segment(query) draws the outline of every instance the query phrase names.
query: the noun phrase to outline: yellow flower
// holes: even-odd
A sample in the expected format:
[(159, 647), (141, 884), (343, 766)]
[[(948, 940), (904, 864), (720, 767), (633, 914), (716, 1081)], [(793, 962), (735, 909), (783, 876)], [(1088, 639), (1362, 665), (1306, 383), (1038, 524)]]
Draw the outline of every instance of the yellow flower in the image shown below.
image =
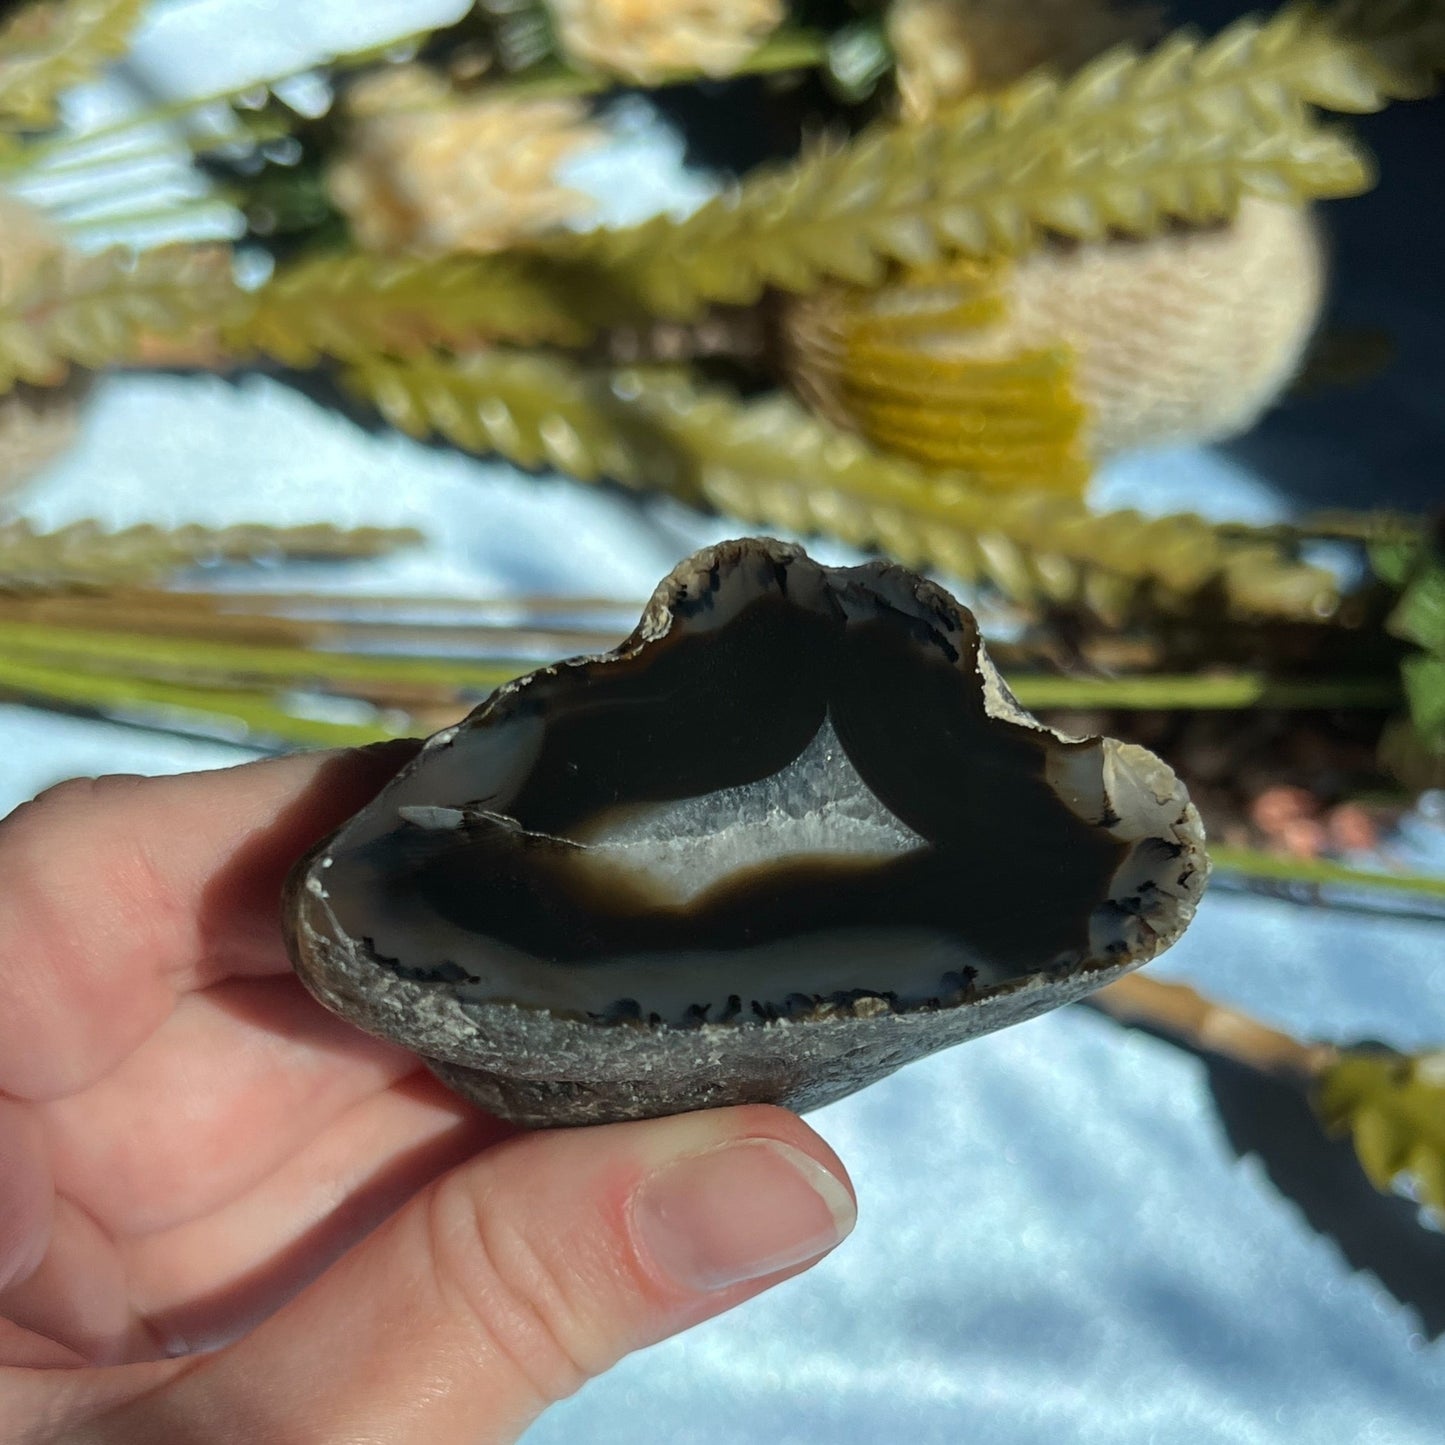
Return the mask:
[(1152, 239), (1078, 243), (1056, 242), (1013, 263), (958, 262), (932, 271), (900, 275), (876, 290), (832, 288), (786, 306), (782, 332), (792, 382), (810, 404), (836, 422), (927, 464), (972, 470), (985, 484), (1079, 492), (1092, 462), (1129, 447), (1218, 441), (1250, 427), (1294, 376), (1313, 328), (1323, 290), (1323, 257), (1312, 219), (1298, 207), (1251, 198), (1228, 226), (1177, 230)]
[(1044, 64), (1066, 75), (1118, 43), (1153, 39), (1161, 31), (1161, 12), (1154, 7), (1116, 7), (1107, 0), (894, 0), (887, 14), (887, 33), (896, 57), (896, 76), (905, 118), (921, 119), (966, 96), (998, 90)]
[(427, 253), (496, 250), (568, 220), (584, 211), (588, 198), (557, 183), (554, 172), (562, 161), (601, 140), (601, 131), (587, 123), (583, 103), (570, 98), (456, 97), (441, 79), (420, 66), (398, 66), (368, 77), (352, 88), (345, 103), (351, 123), (348, 145), (327, 174), (327, 190), (365, 249)]
[(717, 78), (734, 73), (783, 19), (782, 0), (546, 0), (563, 53), (577, 65), (607, 72), (646, 86), (680, 73), (700, 72)]

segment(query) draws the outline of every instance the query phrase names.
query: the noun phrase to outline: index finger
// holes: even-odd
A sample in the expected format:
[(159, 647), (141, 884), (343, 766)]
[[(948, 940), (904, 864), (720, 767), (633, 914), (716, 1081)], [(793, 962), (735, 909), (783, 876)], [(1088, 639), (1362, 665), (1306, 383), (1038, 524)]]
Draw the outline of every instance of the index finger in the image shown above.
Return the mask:
[(178, 996), (227, 976), (282, 972), (288, 967), (279, 922), (279, 895), (287, 870), (314, 842), (364, 804), (399, 767), (416, 745), (404, 742), (371, 749), (292, 756), (217, 771), (158, 778), (119, 776), (64, 782), (0, 822), (0, 1091), (26, 1099), (52, 1099), (76, 1092), (103, 1076), (166, 1020)]

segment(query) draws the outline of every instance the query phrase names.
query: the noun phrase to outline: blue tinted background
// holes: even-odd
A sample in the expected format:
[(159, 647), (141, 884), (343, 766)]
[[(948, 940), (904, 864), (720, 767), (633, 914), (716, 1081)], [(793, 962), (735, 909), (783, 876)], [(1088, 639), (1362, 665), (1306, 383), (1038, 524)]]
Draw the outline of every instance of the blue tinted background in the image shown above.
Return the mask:
[[(934, 1442), (1156, 1442), (1439, 1443), (1445, 1388), (1445, 1237), (1420, 1227), (1408, 1202), (1378, 1199), (1360, 1180), (1345, 1146), (1323, 1144), (1291, 1095), (1075, 1008), (926, 1061), (812, 1119), (852, 1169), (862, 1211), (855, 1236), (820, 1267), (732, 1314), (631, 1359), (534, 1427), (528, 1445)], [(684, 550), (734, 530), (721, 522), (359, 430), (272, 382), (138, 376), (101, 384), (80, 445), (17, 502), (21, 514), (52, 524), (94, 514), (111, 523), (260, 520), (419, 524), (435, 538), (423, 551), (350, 571), (344, 585), (367, 591), (566, 591), (640, 598)], [(1289, 400), (1252, 436), (1213, 452), (1172, 451), (1124, 459), (1101, 480), (1105, 499), (1262, 519), (1301, 504), (1420, 504), (1441, 499), (1445, 218), (1439, 189), (1445, 106), (1400, 106), (1362, 127), (1380, 155), (1384, 182), (1372, 196), (1327, 208), (1338, 263), (1331, 322), (1386, 329), (1398, 359), (1360, 387)], [(1307, 1036), (1374, 1037), (1405, 1048), (1445, 1043), (1445, 934), (1439, 926), (1318, 912), (1215, 891), (1189, 935), (1155, 969)], [(292, 5), (193, 0), (157, 6), (136, 70), (154, 84), (197, 91), (280, 70), (329, 47), (358, 44), (458, 6)], [(7, 807), (63, 775), (112, 770), (160, 772), (225, 764), (245, 752), (0, 706), (0, 803)], [(581, 177), (608, 197), (604, 213), (622, 218), (699, 190), (677, 172), (678, 144), (634, 109), (621, 116), (622, 142)], [(276, 586), (339, 585), (320, 568), (276, 577)], [(125, 103), (114, 86), (93, 104)]]

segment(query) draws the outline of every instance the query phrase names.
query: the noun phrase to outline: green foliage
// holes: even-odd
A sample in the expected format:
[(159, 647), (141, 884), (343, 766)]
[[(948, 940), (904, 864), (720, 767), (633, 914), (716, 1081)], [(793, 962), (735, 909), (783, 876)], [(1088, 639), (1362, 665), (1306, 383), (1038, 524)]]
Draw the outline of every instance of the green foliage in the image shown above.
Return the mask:
[(1267, 541), (1224, 539), (1198, 516), (1146, 518), (1134, 512), (1092, 514), (1081, 502), (1035, 493), (984, 493), (962, 474), (929, 472), (902, 458), (888, 456), (811, 415), (782, 394), (744, 403), (724, 391), (698, 388), (676, 373), (638, 370), (606, 373), (559, 358), (497, 351), (460, 360), (439, 356), (359, 361), (348, 378), (393, 424), (415, 436), (439, 433), (470, 451), (497, 451), (525, 467), (552, 465), (584, 480), (608, 479), (669, 492), (682, 500), (788, 533), (820, 533), (883, 551), (908, 565), (931, 565), (967, 580), (989, 582), (1010, 598), (1033, 604), (1069, 602), (1109, 615), (1123, 615), (1139, 599), (1175, 604), (1213, 587), (1240, 614), (1316, 618), (1328, 612), (1333, 596), (1329, 575), (1296, 562)]
[(0, 30), (0, 122), (32, 129), (52, 126), (57, 119), (56, 100), (62, 91), (88, 78), (125, 51), (146, 0), (43, 0), (20, 9)]
[[(520, 671), (516, 663), (354, 655), (295, 647), (239, 643), (212, 636), (196, 639), (149, 631), (95, 630), (0, 620), (0, 690), (48, 703), (83, 707), (108, 715), (232, 740), (298, 746), (362, 744), (431, 729), (409, 712), (407, 704), (440, 702), (449, 716), (460, 716), (474, 701)], [(317, 717), (296, 706), (297, 695), (347, 700), (339, 717)]]
[(1445, 555), (1421, 536), (1408, 539), (1377, 543), (1368, 550), (1372, 567), (1380, 578), (1400, 591), (1399, 599), (1386, 624), (1387, 630), (1423, 650), (1405, 657), (1400, 667), (1411, 724), (1419, 750), (1445, 761)]
[(1431, 918), (1440, 919), (1440, 905), (1445, 904), (1445, 877), (1387, 872), (1358, 868), (1326, 858), (1310, 857), (1300, 858), (1276, 852), (1211, 843), (1208, 850), (1211, 862), (1217, 869), (1261, 880), (1268, 880), (1329, 894), (1395, 894), (1415, 900)]
[[(174, 578), (141, 576), (169, 552), (186, 560), (218, 550), (241, 560), (260, 554), (363, 555), (415, 539), (407, 532), (247, 528), (210, 532), (194, 527), (173, 535), (146, 528), (120, 534), (100, 560), (136, 553), (142, 566), (98, 589), (69, 585), (53, 566), (32, 567), (34, 589), (0, 594), (0, 694), (262, 748), (363, 743), (405, 734), (422, 736), (459, 717), (496, 686), (568, 650), (598, 652), (614, 644), (627, 628), (615, 605), (572, 598), (534, 601), (520, 627), (515, 621), (516, 605), (457, 599), (446, 602), (447, 621), (437, 625), (437, 599), (302, 593), (177, 590)], [(91, 528), (31, 539), (28, 552), (83, 553), (111, 540)], [(547, 657), (528, 660), (540, 647)]]
[(0, 594), (70, 588), (97, 588), (157, 581), (184, 567), (218, 561), (250, 560), (260, 557), (355, 558), (379, 555), (419, 540), (419, 535), (406, 529), (367, 528), (348, 530), (325, 524), (281, 528), (259, 525), (243, 525), (214, 529), (191, 524), (170, 530), (146, 524), (112, 532), (93, 522), (78, 522), (51, 532), (37, 531), (29, 522), (19, 521), (0, 525)]
[(47, 386), (64, 380), (71, 362), (93, 367), (137, 358), (145, 334), (191, 336), (223, 320), (241, 296), (232, 277), (229, 254), (224, 251), (175, 244), (138, 254), (119, 248), (90, 256), (61, 251), (47, 258), (0, 309), (0, 391), (20, 380)]
[(769, 286), (804, 293), (829, 278), (876, 285), (890, 263), (924, 266), (952, 254), (997, 255), (1021, 252), (1049, 231), (1081, 239), (1156, 233), (1172, 220), (1205, 223), (1228, 217), (1246, 193), (1291, 201), (1356, 194), (1372, 184), (1369, 163), (1351, 138), (1316, 123), (1309, 106), (1356, 112), (1378, 109), (1391, 95), (1417, 95), (1437, 63), (1435, 22), (1404, 6), (1392, 27), (1378, 21), (1348, 29), (1354, 14), (1298, 5), (1267, 21), (1244, 19), (1208, 42), (1182, 32), (1142, 57), (1124, 48), (1106, 54), (1068, 82), (1035, 73), (996, 97), (972, 101), (917, 126), (877, 126), (849, 144), (750, 179), (681, 222), (661, 217), (626, 231), (598, 232), (554, 243), (552, 254), (615, 285), (657, 314), (687, 318), (710, 301), (751, 303)]
[(1439, 1215), (1445, 1216), (1445, 1053), (1437, 1052), (1408, 1056), (1382, 1050), (1360, 1048), (1344, 1052), (1317, 1080), (1313, 1103), (1325, 1127), (1333, 1133), (1351, 1135), (1363, 1169), (1378, 1189), (1389, 1191), (1408, 1179), (1416, 1196)]
[(89, 629), (0, 620), (0, 652), (52, 660), (73, 660), (88, 671), (113, 675), (136, 675), (181, 683), (218, 687), (278, 683), (290, 688), (310, 687), (340, 696), (368, 684), (386, 684), (396, 688), (437, 689), (449, 700), (465, 692), (482, 696), (536, 664), (441, 660), (429, 657), (372, 655), (231, 641), (217, 637), (192, 638), (104, 629)]
[(1247, 529), (1256, 536), (1267, 535), (1277, 540), (1298, 543), (1318, 541), (1340, 541), (1365, 545), (1376, 575), (1395, 586), (1402, 586), (1405, 573), (1418, 556), (1425, 532), (1421, 519), (1408, 514), (1383, 510), (1349, 510), (1332, 509), (1309, 514), (1300, 519), (1263, 526), (1249, 525)]
[[(1257, 671), (1219, 671), (1202, 675), (1155, 673), (1098, 677), (1043, 673), (1023, 673), (1007, 668), (1009, 688), (1024, 707), (1034, 711), (1051, 709), (1132, 711), (1344, 708), (1387, 709), (1399, 703), (1399, 688), (1391, 678), (1326, 676), (1279, 678)], [(991, 652), (1002, 651), (991, 643)]]
[(256, 746), (262, 740), (293, 746), (356, 746), (403, 735), (406, 728), (383, 716), (364, 722), (335, 721), (302, 716), (290, 709), (269, 689), (214, 688), (192, 683), (176, 683), (143, 676), (90, 675), (70, 657), (55, 666), (10, 655), (0, 647), (0, 694), (67, 708), (79, 708), (115, 719)]
[(1401, 598), (1388, 623), (1391, 632), (1431, 652), (1445, 657), (1445, 557), (1433, 556), (1421, 549), (1416, 549), (1414, 563), (1401, 578), (1404, 586)]
[(1401, 673), (1412, 722), (1419, 736), (1438, 753), (1445, 753), (1445, 656), (1416, 655), (1402, 662)]
[(256, 349), (298, 368), (313, 365), (323, 356), (348, 358), (377, 354), (408, 354), (436, 347), (463, 348), (485, 342), (580, 344), (590, 335), (581, 298), (562, 297), (538, 270), (523, 259), (503, 256), (452, 256), (433, 259), (403, 258), (351, 251), (317, 256), (285, 268), (253, 295), (244, 311), (226, 330), (226, 343), (242, 351)]

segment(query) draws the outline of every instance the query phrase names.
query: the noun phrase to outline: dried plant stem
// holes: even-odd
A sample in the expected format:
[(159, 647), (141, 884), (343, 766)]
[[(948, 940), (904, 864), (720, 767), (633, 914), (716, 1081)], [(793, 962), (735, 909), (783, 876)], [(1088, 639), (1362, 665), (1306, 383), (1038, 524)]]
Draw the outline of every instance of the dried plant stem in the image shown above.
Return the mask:
[[(63, 160), (67, 166), (77, 164), (93, 145), (157, 126), (170, 125), (210, 106), (235, 103), (239, 96), (270, 87), (268, 82), (259, 82), (256, 86), (156, 105), (82, 132), (58, 135), (27, 145), (13, 153), (0, 156), (0, 175), (26, 171), (37, 164)], [(217, 144), (225, 143), (225, 138), (217, 136)]]
[(1314, 1082), (1338, 1057), (1338, 1050), (1331, 1045), (1305, 1043), (1238, 1010), (1210, 1000), (1186, 985), (1166, 983), (1134, 973), (1092, 995), (1090, 1005), (1125, 1024), (1149, 1026), (1191, 1047), (1228, 1058), (1247, 1067), (1304, 1086)]
[[(468, 605), (451, 599), (339, 598), (139, 591), (102, 597), (70, 596), (0, 599), (0, 651), (70, 658), (94, 671), (144, 672), (159, 677), (170, 667), (218, 677), (306, 678), (330, 691), (355, 692), (363, 682), (456, 689), (495, 686), (562, 653), (604, 650), (617, 640), (624, 628), (588, 630), (533, 622), (526, 624), (358, 620), (357, 610), (465, 610)], [(1254, 706), (1392, 708), (1400, 701), (1394, 678), (1276, 680), (1254, 673), (1215, 676), (1067, 677), (1009, 669), (1009, 684), (1022, 704), (1035, 709), (1231, 709)], [(393, 649), (388, 655), (360, 654), (345, 649), (370, 641)], [(314, 617), (285, 616), (297, 607), (334, 614)], [(503, 605), (476, 602), (473, 610)], [(403, 645), (411, 655), (399, 656), (393, 650)]]
[(250, 561), (262, 556), (345, 559), (381, 556), (422, 540), (413, 529), (368, 527), (344, 529), (323, 523), (278, 528), (251, 523), (212, 529), (191, 523), (169, 529), (146, 523), (111, 532), (89, 520), (66, 525), (53, 531), (37, 531), (31, 523), (21, 520), (0, 525), (0, 595), (56, 591), (71, 588), (120, 588), (142, 584), (189, 567), (217, 561)]
[(58, 217), (57, 222), (66, 234), (73, 238), (97, 235), (108, 238), (113, 232), (127, 228), (160, 225), (170, 226), (191, 221), (224, 219), (235, 213), (223, 198), (216, 196), (198, 196), (181, 201), (160, 203), (154, 206), (95, 213), (74, 219)]
[(1323, 859), (1290, 857), (1256, 850), (1211, 844), (1209, 851), (1211, 860), (1217, 868), (1256, 879), (1306, 887), (1395, 892), (1445, 903), (1445, 877), (1374, 872)]
[(1222, 535), (1263, 539), (1285, 544), (1313, 541), (1380, 542), (1414, 542), (1424, 540), (1427, 528), (1421, 517), (1386, 511), (1330, 510), (1309, 515), (1297, 521), (1268, 524), (1220, 523), (1217, 528)]
[[(614, 626), (560, 626), (529, 616), (533, 602), (487, 602), (421, 597), (199, 592), (120, 588), (99, 596), (83, 593), (0, 595), (0, 623), (42, 623), (66, 630), (107, 630), (321, 649), (371, 644), (435, 655), (444, 651), (465, 654), (505, 651), (510, 657), (600, 651), (615, 644), (628, 629), (626, 621)], [(526, 625), (482, 620), (487, 612), (529, 615)], [(617, 611), (617, 604), (580, 602), (565, 607), (584, 615), (591, 607)], [(545, 613), (550, 602), (559, 612), (564, 599), (534, 599), (537, 611)], [(433, 621), (438, 611), (463, 619), (456, 622)]]
[(124, 721), (139, 721), (255, 747), (255, 735), (305, 746), (336, 746), (357, 745), (405, 734), (407, 728), (392, 726), (383, 716), (360, 724), (301, 717), (281, 706), (270, 692), (207, 689), (131, 677), (105, 678), (78, 675), (69, 667), (57, 667), (0, 656), (0, 694), (97, 712)]
[[(506, 78), (488, 76), (488, 89), (502, 95), (537, 97), (582, 96), (598, 94), (628, 83), (602, 70), (576, 70), (558, 58), (550, 58)], [(729, 77), (775, 74), (795, 70), (814, 69), (828, 61), (827, 35), (812, 30), (794, 29), (776, 31), (730, 72)], [(702, 79), (696, 71), (680, 70), (657, 80), (659, 86), (689, 83)]]
[(81, 631), (74, 628), (0, 622), (0, 655), (58, 662), (90, 675), (143, 676), (193, 682), (206, 687), (244, 687), (261, 680), (354, 695), (361, 684), (381, 683), (412, 692), (423, 701), (444, 701), (462, 691), (487, 691), (517, 675), (520, 666), (510, 660), (491, 662), (450, 662), (430, 658), (378, 656), (161, 636), (153, 632)]
[(179, 592), (170, 590), (158, 595), (168, 598), (203, 598), (223, 605), (262, 610), (297, 608), (344, 616), (370, 612), (400, 613), (439, 612), (462, 615), (542, 616), (556, 614), (572, 616), (600, 613), (635, 619), (645, 605), (645, 597), (634, 598), (527, 593), (472, 596), (436, 594), (403, 594), (288, 592), (275, 591)]
[[(47, 164), (39, 177), (48, 183), (65, 180), (94, 171), (118, 170), (132, 166), (157, 162), (175, 162), (180, 154), (174, 145), (153, 141), (126, 148), (90, 154), (83, 150), (76, 154), (61, 154)], [(6, 169), (1, 163), (0, 170)]]
[[(182, 122), (212, 108), (222, 106), (235, 108), (245, 135), (249, 136), (247, 110), (256, 109), (254, 97), (272, 95), (281, 87), (315, 75), (322, 67), (320, 63), (300, 72), (292, 71), (198, 96), (183, 97), (146, 108), (79, 133), (61, 134), (24, 146), (14, 153), (0, 156), (0, 175), (29, 168), (38, 162), (64, 157), (69, 161), (95, 144), (151, 128)], [(387, 54), (424, 41), (430, 31), (424, 30), (358, 51), (331, 57), (324, 65), (333, 72), (355, 69), (385, 58)], [(220, 147), (239, 137), (209, 134), (204, 142)], [(269, 139), (280, 133), (268, 126), (257, 139)]]
[(41, 623), (64, 629), (118, 629), (151, 635), (157, 632), (176, 636), (214, 639), (227, 637), (260, 645), (322, 646), (332, 637), (331, 625), (257, 612), (229, 612), (224, 609), (230, 594), (119, 589), (102, 593), (30, 593), (14, 596), (0, 596), (0, 624)]
[(1390, 710), (1400, 705), (1402, 696), (1398, 679), (1392, 676), (1349, 678), (1272, 678), (1264, 674), (1249, 672), (1206, 676), (1158, 674), (1101, 678), (1009, 674), (1009, 684), (1021, 703), (1032, 709), (1105, 708), (1123, 710), (1226, 710), (1257, 707), (1284, 709), (1349, 708)]

